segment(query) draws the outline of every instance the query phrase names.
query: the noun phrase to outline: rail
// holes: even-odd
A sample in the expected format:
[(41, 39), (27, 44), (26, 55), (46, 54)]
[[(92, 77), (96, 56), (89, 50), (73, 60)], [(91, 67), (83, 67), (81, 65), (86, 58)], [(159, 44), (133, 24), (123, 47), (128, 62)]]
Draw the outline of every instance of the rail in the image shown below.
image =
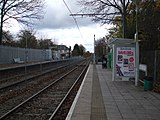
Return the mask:
[[(12, 109), (0, 117), (0, 119), (4, 119), (8, 117), (7, 116), (11, 114), (19, 108), (34, 98), (40, 94), (44, 91), (45, 91), (56, 83), (61, 80), (73, 71), (77, 69), (78, 67), (77, 65), (76, 67), (68, 72), (64, 75), (59, 78), (55, 81), (48, 85), (44, 88), (42, 89), (38, 92), (27, 99), (20, 104), (16, 106)], [(71, 87), (71, 88), (65, 97), (62, 101), (61, 104), (62, 104), (65, 99), (73, 87)], [(79, 77), (78, 77), (76, 81), (77, 81)], [(76, 83), (77, 82), (73, 83), (76, 84)], [(59, 108), (55, 109), (58, 110), (58, 109)], [(52, 116), (54, 116), (53, 114)], [(84, 73), (84, 70), (83, 71)]]

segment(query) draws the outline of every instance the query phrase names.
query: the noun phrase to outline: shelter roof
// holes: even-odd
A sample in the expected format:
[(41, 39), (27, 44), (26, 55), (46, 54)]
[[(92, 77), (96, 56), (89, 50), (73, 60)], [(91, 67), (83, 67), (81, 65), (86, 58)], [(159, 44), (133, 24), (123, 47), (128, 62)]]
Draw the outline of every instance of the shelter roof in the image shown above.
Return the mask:
[(109, 45), (118, 44), (135, 44), (135, 43), (134, 39), (130, 39), (122, 38), (115, 38), (111, 39), (111, 41), (109, 43)]

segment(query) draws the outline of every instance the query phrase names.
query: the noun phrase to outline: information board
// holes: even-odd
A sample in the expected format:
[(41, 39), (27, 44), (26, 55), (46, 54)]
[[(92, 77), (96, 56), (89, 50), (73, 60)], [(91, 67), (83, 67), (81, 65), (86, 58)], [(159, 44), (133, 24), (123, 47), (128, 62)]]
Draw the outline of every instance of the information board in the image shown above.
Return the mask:
[(116, 50), (116, 76), (133, 77), (135, 76), (135, 47), (117, 47)]

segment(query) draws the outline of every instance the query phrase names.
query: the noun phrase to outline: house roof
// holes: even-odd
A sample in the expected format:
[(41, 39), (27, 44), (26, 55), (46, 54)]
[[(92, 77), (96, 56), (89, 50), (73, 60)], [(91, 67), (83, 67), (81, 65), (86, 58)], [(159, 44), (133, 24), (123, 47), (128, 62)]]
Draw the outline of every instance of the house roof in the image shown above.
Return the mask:
[(58, 45), (57, 49), (58, 48), (60, 50), (69, 50), (69, 48), (65, 45)]
[(52, 49), (59, 50), (69, 50), (69, 48), (65, 45), (55, 45), (51, 47)]

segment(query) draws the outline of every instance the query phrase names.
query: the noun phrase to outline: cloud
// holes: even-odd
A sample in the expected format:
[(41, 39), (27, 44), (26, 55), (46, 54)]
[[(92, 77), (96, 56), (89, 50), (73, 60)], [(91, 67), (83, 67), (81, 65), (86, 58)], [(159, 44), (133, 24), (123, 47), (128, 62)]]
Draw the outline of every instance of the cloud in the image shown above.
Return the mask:
[[(56, 29), (63, 28), (61, 29), (67, 28), (71, 28), (76, 26), (75, 22), (71, 16), (70, 17), (70, 13), (67, 8), (63, 2), (63, 0), (46, 0), (47, 6), (45, 11), (46, 11), (44, 16), (44, 20), (43, 18), (36, 27), (36, 29)], [(78, 13), (76, 12), (80, 11), (80, 9), (78, 5), (77, 4), (76, 0), (65, 0), (69, 8), (72, 12), (73, 13)], [(93, 24), (93, 22), (91, 22), (91, 18), (89, 18), (75, 17), (77, 21), (79, 26), (86, 26), (90, 24)]]
[[(50, 38), (54, 41), (59, 44), (63, 44), (69, 47), (70, 46), (73, 48), (75, 44), (81, 44), (85, 47), (87, 51), (89, 51), (93, 52), (94, 34), (96, 35), (96, 39), (98, 39), (105, 36), (107, 33), (107, 29), (106, 31), (105, 26), (100, 26), (99, 24), (93, 23), (89, 17), (75, 17), (79, 27), (79, 30), (77, 27), (74, 20), (73, 19), (70, 15), (70, 13), (67, 8), (63, 2), (63, 0), (46, 0), (47, 4), (46, 13), (43, 20), (42, 20), (40, 25), (38, 27), (39, 31), (38, 36), (45, 36)], [(77, 4), (76, 0), (66, 0), (64, 1), (68, 4), (67, 5), (72, 12), (72, 13), (76, 13), (81, 10)]]
[[(79, 26), (79, 31), (78, 29), (75, 23), (75, 22), (71, 16), (68, 15), (70, 14), (69, 12), (62, 0), (46, 0), (46, 6), (47, 6), (45, 11), (44, 19), (42, 19), (38, 24), (37, 22), (37, 26), (34, 26), (34, 28), (37, 32), (36, 37), (39, 38), (47, 38), (51, 39), (59, 44), (67, 45), (65, 46), (71, 46), (73, 50), (73, 48), (76, 43), (78, 44), (82, 44), (86, 49), (88, 51), (94, 52), (93, 51), (93, 49), (94, 33), (97, 39), (104, 37), (107, 33), (106, 27), (111, 27), (107, 25), (105, 26), (100, 26), (99, 24), (91, 22), (91, 18), (87, 17), (75, 17)], [(65, 0), (72, 13), (76, 13), (81, 10), (80, 9), (76, 1), (78, 0)], [(19, 29), (23, 29), (23, 27), (19, 27), (18, 23), (16, 22), (14, 20), (14, 23), (17, 23), (11, 30), (11, 28), (7, 28), (13, 32), (17, 31)]]
[[(94, 35), (95, 33), (95, 38), (98, 39), (104, 37), (107, 33), (107, 29), (106, 31), (105, 26), (100, 26), (96, 24), (91, 24), (93, 25), (83, 26), (85, 27), (80, 27), (80, 32), (79, 31), (77, 28), (73, 27), (74, 28), (70, 28), (60, 29), (62, 28), (56, 29), (47, 29), (39, 30), (38, 36), (42, 35), (43, 36), (47, 35), (47, 37), (49, 37), (51, 39), (56, 41), (56, 43), (61, 44), (63, 44), (69, 47), (70, 45), (73, 48), (76, 43), (78, 44), (82, 44), (86, 49), (88, 51), (94, 52), (93, 51)], [(81, 35), (80, 33), (81, 32)]]

